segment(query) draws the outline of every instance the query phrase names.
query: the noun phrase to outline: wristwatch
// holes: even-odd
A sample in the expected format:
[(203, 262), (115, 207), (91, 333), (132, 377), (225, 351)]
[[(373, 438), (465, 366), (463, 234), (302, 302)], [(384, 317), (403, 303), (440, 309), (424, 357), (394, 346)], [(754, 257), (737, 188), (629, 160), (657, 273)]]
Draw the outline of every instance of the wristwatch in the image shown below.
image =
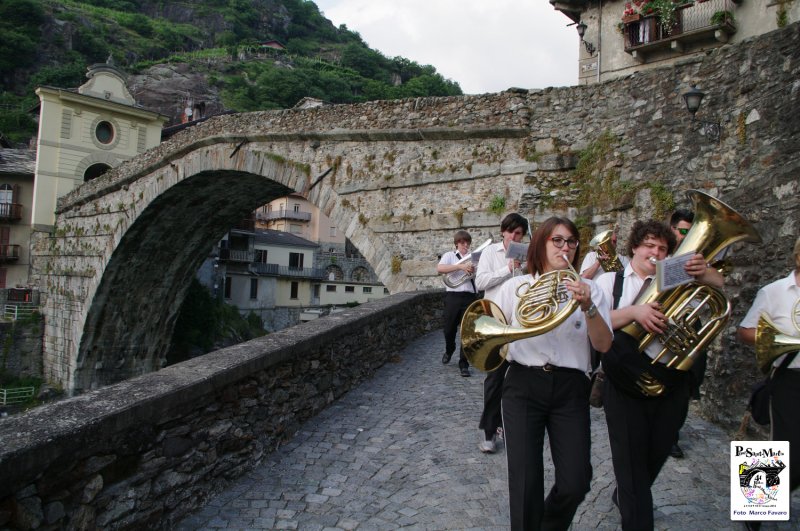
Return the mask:
[(598, 310), (595, 304), (593, 302), (588, 309), (584, 310), (585, 313), (588, 318), (592, 318), (596, 316), (598, 314)]

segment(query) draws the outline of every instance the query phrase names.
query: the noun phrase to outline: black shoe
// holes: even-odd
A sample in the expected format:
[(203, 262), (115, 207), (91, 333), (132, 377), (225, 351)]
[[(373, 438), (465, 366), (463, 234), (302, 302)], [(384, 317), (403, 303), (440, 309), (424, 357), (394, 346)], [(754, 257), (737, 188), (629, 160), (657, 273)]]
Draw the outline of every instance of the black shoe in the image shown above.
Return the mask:
[(448, 364), (450, 361), (452, 357), (453, 353), (448, 353), (446, 352), (442, 357), (442, 363), (444, 364)]
[(672, 447), (670, 451), (670, 455), (674, 458), (682, 458), (684, 457), (684, 453), (677, 443), (675, 443)]
[(468, 367), (463, 366), (461, 367), (460, 368), (460, 373), (462, 377), (470, 377), (471, 375), (470, 371)]

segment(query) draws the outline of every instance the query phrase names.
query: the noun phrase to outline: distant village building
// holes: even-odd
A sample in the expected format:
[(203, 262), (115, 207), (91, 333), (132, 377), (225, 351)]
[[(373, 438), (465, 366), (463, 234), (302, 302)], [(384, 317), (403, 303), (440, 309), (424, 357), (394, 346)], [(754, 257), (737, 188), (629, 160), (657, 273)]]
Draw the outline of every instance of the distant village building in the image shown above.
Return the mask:
[(782, 1), (702, 0), (675, 3), (674, 9), (659, 14), (647, 7), (648, 2), (634, 2), (630, 0), (549, 0), (553, 7), (565, 14), (576, 26), (579, 36), (579, 84), (597, 83), (649, 68), (661, 67), (701, 55), (712, 49), (728, 44), (738, 43), (800, 20), (800, 2)]

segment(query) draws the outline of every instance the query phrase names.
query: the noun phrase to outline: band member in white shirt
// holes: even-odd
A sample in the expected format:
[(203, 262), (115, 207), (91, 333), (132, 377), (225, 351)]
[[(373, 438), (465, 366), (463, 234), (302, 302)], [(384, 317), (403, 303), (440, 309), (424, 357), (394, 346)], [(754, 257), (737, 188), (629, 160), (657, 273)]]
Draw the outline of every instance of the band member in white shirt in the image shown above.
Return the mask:
[[(653, 530), (653, 504), (651, 487), (667, 458), (688, 411), (690, 377), (688, 372), (671, 369), (660, 363), (650, 363), (663, 347), (656, 338), (643, 352), (639, 352), (637, 340), (620, 329), (635, 321), (649, 333), (659, 333), (664, 330), (665, 316), (658, 302), (635, 304), (639, 295), (654, 277), (656, 272), (655, 261), (662, 260), (675, 251), (676, 239), (669, 226), (654, 220), (634, 223), (628, 241), (630, 262), (622, 273), (605, 273), (598, 278), (597, 283), (610, 310), (614, 302), (614, 287), (621, 277), (622, 287), (618, 305), (611, 312), (612, 325), (615, 331), (612, 347), (600, 356), (606, 376), (603, 397), (617, 487), (612, 494), (612, 500), (620, 511), (623, 530)], [(654, 377), (667, 388), (661, 396), (648, 397), (639, 390), (637, 384), (643, 372)], [(699, 281), (706, 271), (708, 265), (699, 253), (687, 262), (685, 270)]]
[[(591, 477), (589, 399), (590, 344), (602, 352), (609, 349), (612, 338), (609, 310), (603, 294), (591, 280), (565, 281), (566, 288), (580, 307), (552, 330), (537, 336), (511, 342), (508, 346), (508, 367), (502, 393), (502, 412), (507, 454), (511, 529), (567, 529), (579, 505), (589, 490)], [(504, 283), (496, 295), (496, 301), (512, 327), (521, 327), (517, 309), (525, 300), (517, 295), (525, 290), (525, 283), (532, 284), (541, 276), (549, 272), (577, 266), (578, 231), (573, 222), (565, 218), (553, 217), (542, 223), (534, 232), (527, 256), (529, 274), (512, 278)], [(544, 494), (543, 452), (545, 431), (548, 435), (555, 471), (555, 482), (546, 498)]]
[[(600, 251), (589, 251), (584, 258), (579, 271), (582, 277), (590, 279), (595, 279), (605, 272), (599, 260), (607, 258), (605, 255), (599, 257)], [(617, 255), (623, 267), (627, 265), (629, 261), (628, 257), (617, 253)], [(617, 232), (615, 227), (611, 241), (611, 242), (615, 249), (617, 245)]]
[[(800, 354), (789, 352), (775, 359), (772, 365), (773, 374), (772, 378), (770, 408), (770, 440), (788, 440), (790, 444), (790, 489), (795, 490), (800, 484), (800, 411), (797, 406), (800, 402)], [(794, 244), (793, 253), (794, 269), (786, 276), (763, 287), (759, 290), (751, 307), (739, 326), (737, 334), (740, 341), (751, 345), (755, 344), (756, 330), (759, 318), (763, 314), (771, 320), (782, 334), (794, 337), (800, 337), (800, 271), (800, 237)], [(760, 528), (760, 521), (747, 521), (748, 529), (756, 530)], [(785, 368), (780, 368), (788, 356), (795, 356)]]
[[(469, 280), (453, 288), (446, 286), (444, 306), (443, 325), (445, 340), (445, 352), (442, 358), (442, 364), (448, 364), (455, 350), (456, 346), (456, 334), (465, 310), (477, 297), (474, 281)], [(472, 276), (475, 267), (471, 260), (460, 261), (468, 255), (472, 239), (468, 231), (458, 230), (454, 236), (455, 251), (449, 251), (442, 256), (437, 266), (437, 273), (446, 274), (461, 271)], [(470, 377), (469, 363), (464, 355), (463, 348), (460, 349), (459, 368), (461, 376)]]
[[(520, 261), (505, 257), (510, 243), (515, 242), (519, 243), (527, 232), (529, 228), (527, 219), (518, 213), (510, 213), (502, 220), (500, 228), (503, 241), (492, 244), (482, 252), (478, 266), (475, 281), (477, 291), (484, 291), (484, 299), (494, 300), (495, 295), (503, 283), (514, 275), (515, 271), (520, 269)], [(503, 380), (508, 364), (504, 361), (498, 369), (487, 373), (484, 383), (484, 405), (479, 424), (479, 429), (483, 431), (483, 439), (479, 444), (479, 449), (485, 453), (493, 453), (497, 450), (495, 441), (498, 429), (502, 427), (501, 399)]]

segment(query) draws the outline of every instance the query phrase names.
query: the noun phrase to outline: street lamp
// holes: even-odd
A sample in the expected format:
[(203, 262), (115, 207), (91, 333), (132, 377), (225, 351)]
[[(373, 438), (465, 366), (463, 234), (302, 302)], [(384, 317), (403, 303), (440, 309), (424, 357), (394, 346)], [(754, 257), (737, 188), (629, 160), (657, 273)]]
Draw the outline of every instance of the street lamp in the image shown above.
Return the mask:
[(696, 119), (696, 113), (699, 109), (705, 94), (695, 86), (691, 86), (689, 90), (682, 95), (687, 109), (692, 114), (692, 122), (698, 126), (694, 129), (702, 129), (703, 134), (718, 143), (720, 142), (721, 125), (719, 121), (714, 122)]

